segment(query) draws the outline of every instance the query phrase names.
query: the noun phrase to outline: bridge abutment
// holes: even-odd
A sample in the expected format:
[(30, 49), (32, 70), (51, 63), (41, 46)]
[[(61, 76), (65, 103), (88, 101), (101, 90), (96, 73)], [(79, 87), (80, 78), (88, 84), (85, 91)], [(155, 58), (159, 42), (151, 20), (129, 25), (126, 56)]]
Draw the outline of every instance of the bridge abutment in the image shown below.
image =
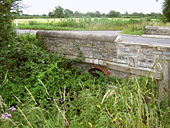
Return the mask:
[(170, 106), (170, 62), (165, 60), (164, 61), (162, 65), (163, 66), (162, 79), (160, 80), (158, 80), (157, 87), (157, 91), (156, 91), (157, 93), (158, 105), (160, 105), (161, 101), (165, 101), (168, 102), (168, 106)]

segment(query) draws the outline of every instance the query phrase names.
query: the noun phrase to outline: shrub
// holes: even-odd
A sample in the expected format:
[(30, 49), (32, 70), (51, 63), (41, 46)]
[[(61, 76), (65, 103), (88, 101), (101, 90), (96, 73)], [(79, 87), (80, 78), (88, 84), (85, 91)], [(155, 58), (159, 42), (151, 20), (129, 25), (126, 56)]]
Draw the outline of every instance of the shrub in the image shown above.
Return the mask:
[(29, 23), (27, 24), (32, 25), (36, 25), (40, 24), (36, 21), (29, 21)]
[(24, 85), (26, 85), (29, 80), (26, 80), (26, 78), (31, 78), (30, 82), (33, 82), (34, 78), (39, 72), (41, 70), (48, 65), (57, 60), (56, 57), (49, 54), (44, 50), (40, 47), (39, 41), (37, 40), (35, 36), (31, 35), (26, 35), (28, 36), (20, 36), (16, 38), (16, 41), (12, 42), (13, 44), (6, 47), (5, 46), (3, 50), (0, 51), (1, 58), (0, 56), (0, 75), (1, 73), (0, 79), (1, 77), (0, 82), (2, 82), (4, 74), (8, 71), (8, 81), (9, 79), (8, 85), (5, 86), (1, 88), (1, 95), (6, 95), (5, 101), (10, 101), (10, 104), (15, 104), (14, 100), (13, 95), (20, 95), (20, 96), (24, 95), (24, 89), (25, 91)]

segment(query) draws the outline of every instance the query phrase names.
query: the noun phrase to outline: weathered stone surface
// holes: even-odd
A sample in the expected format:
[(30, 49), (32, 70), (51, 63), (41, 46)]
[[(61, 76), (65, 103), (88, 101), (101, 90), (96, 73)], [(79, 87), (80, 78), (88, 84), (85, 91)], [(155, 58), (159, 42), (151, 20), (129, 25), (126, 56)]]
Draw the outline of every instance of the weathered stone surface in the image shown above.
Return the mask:
[(145, 34), (152, 35), (166, 35), (170, 36), (170, 27), (166, 27), (154, 26), (146, 26), (145, 29)]
[(107, 66), (112, 69), (115, 70), (119, 70), (119, 71), (132, 74), (144, 76), (149, 75), (154, 78), (160, 80), (158, 79), (162, 79), (162, 73), (161, 72), (157, 72), (150, 69), (144, 68), (129, 67), (128, 65), (122, 64), (118, 64), (111, 62), (107, 62), (106, 66)]
[[(48, 31), (38, 31), (36, 34), (38, 38), (39, 36), (46, 37), (59, 38), (72, 39), (76, 39), (85, 40), (89, 41), (88, 40), (106, 42), (112, 42), (114, 43), (117, 37), (117, 36), (102, 35), (101, 37), (101, 35), (89, 34), (77, 34), (73, 33), (69, 32), (71, 33), (64, 32)], [(121, 41), (121, 39), (117, 40), (120, 41)]]

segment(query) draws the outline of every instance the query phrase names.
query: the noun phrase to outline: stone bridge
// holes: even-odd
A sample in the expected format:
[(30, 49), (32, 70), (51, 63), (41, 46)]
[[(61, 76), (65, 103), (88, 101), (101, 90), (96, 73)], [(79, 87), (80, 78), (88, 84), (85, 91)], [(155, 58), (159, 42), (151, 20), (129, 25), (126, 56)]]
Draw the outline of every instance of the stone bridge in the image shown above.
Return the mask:
[(159, 101), (163, 101), (168, 99), (168, 103), (170, 107), (170, 95), (169, 91), (170, 87), (170, 46), (162, 45), (157, 45), (140, 43), (124, 42), (122, 41), (120, 36), (114, 35), (102, 35), (82, 33), (65, 32), (49, 31), (37, 31), (37, 37), (42, 37), (44, 44), (49, 51), (59, 53), (66, 58), (71, 59), (79, 57), (83, 57), (82, 62), (77, 64), (82, 71), (86, 70), (90, 71), (95, 70), (99, 70), (108, 76), (117, 76), (123, 78), (135, 75), (148, 76), (152, 77), (158, 80), (157, 89), (157, 95)]

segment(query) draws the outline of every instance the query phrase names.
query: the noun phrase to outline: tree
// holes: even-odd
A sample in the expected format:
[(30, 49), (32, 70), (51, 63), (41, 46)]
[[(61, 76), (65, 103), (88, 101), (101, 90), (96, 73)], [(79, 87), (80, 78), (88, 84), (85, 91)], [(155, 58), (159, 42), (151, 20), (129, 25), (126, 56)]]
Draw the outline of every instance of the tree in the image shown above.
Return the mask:
[(55, 16), (54, 12), (49, 12), (48, 15), (50, 17), (54, 17)]
[(73, 11), (69, 10), (70, 9), (65, 9), (64, 12), (64, 16), (67, 18), (72, 16), (73, 15)]
[(127, 11), (126, 10), (125, 16), (128, 16), (129, 15)]
[(42, 16), (46, 17), (47, 15), (46, 14), (42, 14)]
[(54, 11), (54, 16), (58, 18), (64, 18), (64, 10), (61, 6), (57, 6)]
[(94, 14), (95, 17), (101, 17), (101, 13), (98, 11), (97, 10)]
[(163, 13), (167, 21), (170, 22), (170, 0), (165, 0), (163, 4)]
[(83, 14), (77, 11), (74, 12), (74, 17), (81, 17), (82, 15)]
[(1, 43), (4, 42), (5, 42), (13, 38), (14, 32), (14, 30), (12, 26), (12, 20), (13, 20), (15, 15), (18, 13), (19, 7), (19, 1), (21, 0), (1, 0), (0, 3), (0, 43), (1, 41), (0, 46), (0, 48), (2, 44)]
[(72, 16), (73, 16), (73, 11), (69, 10), (70, 9), (65, 9), (60, 6), (55, 7), (55, 10), (52, 11), (54, 12), (49, 12), (48, 16), (50, 17), (63, 18), (68, 18)]
[(120, 17), (121, 13), (120, 15), (120, 12), (117, 12), (113, 10), (111, 10), (108, 15), (108, 17)]
[(94, 17), (95, 17), (93, 12), (87, 12), (87, 16)]
[[(165, 18), (169, 23), (170, 21), (170, 0), (165, 0), (163, 4), (163, 13), (165, 17)], [(157, 1), (159, 0), (155, 0)]]

